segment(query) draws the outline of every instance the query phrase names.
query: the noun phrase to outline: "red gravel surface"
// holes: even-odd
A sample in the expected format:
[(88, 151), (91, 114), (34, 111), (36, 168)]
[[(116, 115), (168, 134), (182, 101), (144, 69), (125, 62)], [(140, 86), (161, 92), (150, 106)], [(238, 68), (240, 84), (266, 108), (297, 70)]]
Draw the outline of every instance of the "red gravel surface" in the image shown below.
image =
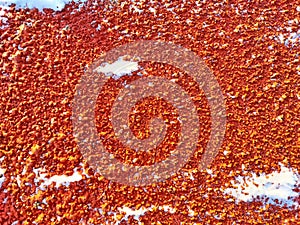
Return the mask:
[[(278, 163), (300, 170), (300, 114), (299, 38), (296, 44), (284, 45), (275, 39), (279, 34), (288, 35), (284, 27), (290, 26), (294, 33), (299, 30), (300, 12), (296, 11), (297, 0), (285, 1), (200, 1), (170, 1), (140, 1), (134, 4), (144, 12), (135, 11), (130, 0), (119, 3), (89, 1), (81, 7), (73, 2), (61, 11), (9, 8), (6, 13), (7, 21), (0, 31), (0, 158), (3, 157), (1, 168), (5, 169), (5, 180), (1, 187), (0, 206), (0, 224), (41, 224), (116, 224), (116, 218), (123, 224), (139, 224), (132, 215), (126, 221), (117, 208), (125, 205), (133, 209), (153, 207), (138, 219), (143, 224), (250, 224), (299, 224), (299, 213), (298, 209), (272, 205), (262, 206), (264, 202), (260, 200), (236, 203), (223, 193), (224, 189), (232, 186), (231, 181), (242, 172), (242, 164), (246, 171), (258, 173), (280, 170)], [(215, 176), (210, 175), (205, 171), (199, 171), (197, 166), (208, 139), (210, 126), (209, 107), (203, 91), (196, 87), (191, 77), (170, 66), (157, 63), (141, 63), (144, 69), (144, 76), (163, 76), (169, 79), (171, 74), (183, 74), (175, 79), (195, 100), (201, 122), (201, 132), (197, 150), (182, 170), (164, 182), (142, 187), (131, 187), (111, 182), (93, 171), (83, 159), (72, 133), (72, 103), (75, 87), (87, 66), (94, 62), (101, 54), (117, 46), (138, 40), (154, 40), (169, 41), (194, 51), (203, 59), (217, 79), (226, 98), (227, 121), (225, 138), (221, 149), (210, 168)], [(128, 82), (141, 78), (136, 74), (116, 80), (109, 80), (99, 98), (98, 105), (97, 128), (106, 141), (106, 148), (123, 162), (131, 162), (134, 157), (138, 157), (137, 165), (144, 165), (163, 160), (170, 154), (178, 137), (171, 135), (155, 153), (142, 153), (138, 156), (131, 150), (123, 147), (111, 136), (112, 125), (104, 122), (110, 112), (105, 110), (110, 107), (124, 80)], [(144, 113), (131, 116), (131, 126), (135, 134), (147, 138), (147, 121), (139, 121), (140, 116), (166, 115), (173, 110), (169, 104), (158, 99), (150, 98), (139, 104), (138, 111)], [(83, 179), (66, 186), (55, 187), (54, 183), (42, 190), (36, 181), (35, 168), (44, 168), (48, 175), (72, 175), (75, 168), (80, 168)], [(177, 211), (173, 213), (165, 211), (158, 206), (168, 205)], [(177, 134), (179, 125), (174, 123), (168, 132)], [(169, 113), (170, 121), (175, 120), (176, 114)], [(187, 171), (194, 176), (194, 180), (184, 175)], [(189, 216), (189, 208), (196, 212), (193, 216)], [(151, 102), (154, 107), (146, 109)]]

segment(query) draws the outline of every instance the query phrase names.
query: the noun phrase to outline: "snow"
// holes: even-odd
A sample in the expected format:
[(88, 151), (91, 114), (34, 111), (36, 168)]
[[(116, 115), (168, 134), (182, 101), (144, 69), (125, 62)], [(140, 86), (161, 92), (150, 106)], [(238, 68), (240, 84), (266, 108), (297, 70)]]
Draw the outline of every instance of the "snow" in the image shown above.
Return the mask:
[[(0, 189), (2, 186), (2, 184), (5, 180), (5, 175), (6, 169), (4, 169), (0, 167)], [(2, 162), (3, 161), (5, 157), (4, 156), (0, 158), (0, 162)]]
[(0, 169), (0, 187), (2, 187), (2, 183), (5, 181), (5, 177), (4, 174), (6, 170), (1, 168)]
[(71, 176), (63, 175), (55, 175), (51, 177), (47, 178), (46, 179), (47, 174), (44, 169), (40, 168), (36, 169), (34, 169), (34, 171), (36, 175), (35, 182), (41, 182), (41, 184), (39, 186), (40, 189), (43, 190), (48, 186), (53, 183), (57, 184), (54, 186), (57, 188), (60, 186), (69, 186), (70, 183), (79, 181), (83, 178), (82, 175), (87, 175), (84, 173), (80, 173), (75, 169), (74, 168), (74, 172)]
[[(41, 184), (42, 188), (44, 186), (48, 186), (53, 183), (55, 182), (56, 183), (56, 187), (57, 189), (60, 185), (64, 185), (68, 186), (70, 182), (73, 182), (80, 181), (82, 178), (81, 174), (77, 172), (74, 173), (74, 174), (70, 176), (62, 175), (57, 175), (53, 176), (48, 179), (42, 178), (46, 180)], [(42, 176), (44, 176), (43, 174)]]
[(189, 207), (191, 206), (186, 207), (188, 208), (188, 216), (193, 217), (197, 215), (197, 213), (193, 210)]
[(164, 206), (159, 206), (160, 211), (162, 209), (166, 212), (168, 212), (172, 214), (174, 214), (176, 211), (177, 210), (173, 208), (168, 205), (162, 205)]
[[(134, 210), (126, 206), (122, 206), (124, 207), (118, 207), (118, 211), (121, 213), (125, 213), (121, 220), (118, 220), (116, 216), (118, 214), (115, 212), (110, 212), (110, 214), (113, 214), (116, 221), (116, 225), (120, 224), (120, 222), (124, 220), (127, 221), (129, 216), (134, 216), (134, 219), (138, 221), (139, 221), (139, 217), (143, 215), (148, 211), (151, 210), (151, 206), (150, 208), (141, 207), (140, 209), (136, 210)], [(101, 208), (100, 211), (102, 211)], [(140, 222), (139, 223), (140, 225)]]
[[(49, 8), (55, 10), (62, 10), (68, 2), (69, 3), (73, 1), (71, 0), (0, 0), (0, 22), (1, 20), (3, 24), (6, 24), (7, 20), (4, 16), (5, 14), (4, 10), (9, 8), (10, 5), (14, 3), (14, 5), (15, 3), (17, 8), (31, 8), (29, 9), (35, 8), (39, 9), (41, 11), (45, 8)], [(75, 2), (80, 2), (82, 3), (88, 0), (72, 0)], [(1, 27), (0, 25), (0, 29), (3, 29), (7, 26), (3, 25)]]
[(234, 188), (228, 188), (223, 192), (232, 196), (238, 201), (242, 201), (249, 202), (254, 200), (255, 197), (259, 197), (263, 199), (270, 198), (266, 203), (277, 205), (274, 200), (279, 199), (279, 205), (283, 206), (285, 203), (288, 206), (297, 206), (297, 203), (292, 200), (291, 198), (299, 196), (299, 193), (293, 190), (296, 186), (299, 181), (300, 174), (296, 171), (292, 169), (286, 167), (280, 164), (281, 168), (280, 172), (276, 171), (269, 174), (265, 174), (263, 173), (258, 176), (254, 173), (250, 176), (238, 176), (235, 181), (232, 181), (232, 184), (234, 184)]
[(101, 72), (105, 74), (107, 76), (111, 76), (115, 79), (117, 79), (125, 75), (130, 75), (133, 71), (137, 71), (139, 68), (138, 62), (127, 61), (122, 57), (119, 58), (119, 59), (111, 64), (109, 64), (107, 63), (102, 66), (97, 67), (95, 70), (96, 72), (101, 73)]
[[(37, 8), (40, 10), (42, 10), (44, 8), (50, 8), (54, 10), (62, 10), (65, 6), (68, 3), (72, 1), (70, 0), (0, 0), (0, 7), (3, 6), (6, 8), (11, 4), (14, 3), (19, 8), (26, 8), (24, 7), (33, 8)], [(74, 0), (74, 2), (84, 2), (87, 0)]]
[(294, 18), (294, 19), (287, 21), (287, 23), (285, 27), (282, 27), (277, 30), (281, 32), (279, 35), (273, 37), (276, 41), (287, 46), (292, 46), (296, 45), (300, 43), (300, 29), (297, 30), (293, 32), (293, 27), (299, 27), (299, 22), (298, 18)]
[(168, 205), (164, 205), (156, 207), (152, 206), (147, 208), (143, 207), (142, 207), (137, 210), (132, 209), (126, 206), (120, 207), (119, 206), (118, 211), (125, 214), (121, 221), (116, 219), (116, 213), (114, 212), (115, 213), (111, 212), (115, 215), (115, 220), (118, 222), (114, 223), (117, 225), (118, 224), (123, 220), (128, 221), (128, 217), (131, 216), (133, 216), (135, 220), (136, 220), (141, 224), (139, 220), (139, 217), (144, 215), (147, 211), (152, 211), (156, 209), (160, 210), (164, 210), (166, 212), (172, 213), (172, 214), (176, 212), (176, 209), (175, 209)]
[(132, 210), (131, 208), (124, 206), (121, 208), (119, 208), (120, 213), (121, 212), (125, 212), (126, 214), (124, 219), (127, 220), (130, 215), (134, 216), (134, 219), (139, 220), (139, 216), (143, 215), (150, 209), (141, 207), (140, 209), (136, 210)]
[(282, 33), (277, 36), (275, 36), (275, 40), (282, 44), (286, 45), (287, 46), (291, 44), (292, 45), (293, 45), (298, 42), (299, 42), (300, 35), (296, 33), (291, 33), (287, 36), (288, 35), (283, 35)]

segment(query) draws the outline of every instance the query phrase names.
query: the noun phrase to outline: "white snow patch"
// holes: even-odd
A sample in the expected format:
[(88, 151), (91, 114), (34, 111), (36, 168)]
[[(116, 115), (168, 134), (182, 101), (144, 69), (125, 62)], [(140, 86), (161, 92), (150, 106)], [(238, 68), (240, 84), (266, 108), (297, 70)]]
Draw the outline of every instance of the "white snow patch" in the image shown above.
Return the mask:
[[(42, 10), (44, 8), (50, 8), (54, 10), (62, 10), (65, 6), (68, 3), (72, 1), (70, 0), (0, 0), (0, 7), (7, 7), (13, 3), (19, 8), (37, 8), (40, 10)], [(87, 0), (80, 0), (82, 1), (76, 0), (73, 1), (76, 2), (84, 2)]]
[(2, 184), (5, 180), (5, 175), (4, 175), (6, 170), (1, 168), (0, 166), (0, 187), (2, 187)]
[(255, 197), (259, 197), (263, 199), (269, 198), (267, 203), (276, 205), (275, 201), (277, 198), (280, 202), (279, 205), (287, 204), (287, 206), (294, 206), (298, 207), (298, 204), (290, 198), (299, 196), (299, 194), (293, 190), (299, 182), (300, 175), (298, 172), (288, 168), (281, 164), (281, 172), (273, 172), (270, 174), (265, 174), (263, 173), (258, 176), (254, 173), (250, 176), (238, 176), (235, 181), (230, 182), (235, 185), (234, 188), (226, 188), (223, 193), (231, 195), (236, 198), (237, 201), (244, 201), (246, 202), (253, 201)]
[[(4, 169), (0, 167), (0, 187), (2, 187), (2, 184), (5, 180), (5, 175), (6, 169)], [(0, 162), (4, 162), (3, 161), (5, 158), (5, 156), (4, 156), (0, 158)]]
[(121, 212), (125, 212), (126, 214), (124, 219), (127, 220), (129, 216), (134, 216), (134, 219), (139, 220), (139, 217), (145, 214), (145, 212), (149, 211), (150, 208), (146, 208), (142, 207), (140, 209), (136, 210), (134, 210), (128, 207), (124, 206), (121, 208), (119, 208), (120, 213)]
[(159, 206), (159, 209), (162, 210), (162, 209), (166, 212), (172, 213), (172, 214), (176, 212), (176, 209), (173, 208), (167, 205), (162, 205), (164, 206)]
[[(126, 206), (121, 207), (123, 208), (118, 207), (119, 212), (124, 213), (126, 213), (122, 219), (127, 221), (129, 216), (134, 216), (134, 219), (138, 221), (139, 221), (139, 217), (143, 215), (148, 211), (153, 211), (155, 207), (153, 206), (147, 208), (143, 207), (137, 210), (134, 210)], [(164, 206), (158, 206), (157, 209), (162, 210), (163, 210), (166, 212), (172, 213), (172, 214), (176, 212), (176, 209), (172, 208), (173, 207), (166, 205), (162, 205)], [(115, 218), (117, 222), (115, 223), (118, 224), (122, 221), (119, 221)], [(116, 218), (116, 214), (115, 212), (115, 216)], [(141, 224), (140, 221), (139, 224)]]
[[(278, 36), (274, 36), (274, 39), (280, 43), (286, 45), (286, 46), (291, 45), (293, 46), (299, 44), (300, 42), (300, 29), (299, 29), (296, 31), (292, 32), (293, 30), (291, 26), (291, 25), (296, 26), (294, 25), (299, 26), (299, 22), (297, 18), (293, 19), (295, 20), (289, 20), (287, 26), (279, 29), (279, 31), (283, 31)], [(284, 32), (284, 30), (288, 32), (289, 33)]]
[(140, 14), (143, 13), (143, 10), (139, 8), (135, 5), (131, 4), (130, 7), (130, 8), (132, 11)]
[(111, 76), (112, 78), (117, 79), (125, 75), (129, 75), (134, 71), (138, 70), (139, 68), (138, 62), (127, 61), (122, 58), (124, 57), (120, 57), (119, 59), (111, 64), (107, 64), (107, 63), (102, 66), (97, 67), (94, 71), (98, 72), (99, 73), (103, 73), (107, 76)]
[(63, 175), (55, 175), (51, 177), (47, 178), (46, 177), (47, 174), (43, 169), (39, 168), (38, 169), (34, 169), (34, 171), (36, 174), (35, 182), (37, 182), (41, 181), (41, 183), (39, 187), (42, 191), (43, 190), (48, 186), (55, 182), (56, 183), (55, 187), (57, 188), (62, 185), (67, 186), (72, 182), (80, 181), (83, 178), (81, 174), (75, 169), (74, 168), (74, 172), (71, 176)]
[[(5, 18), (5, 14), (4, 10), (9, 8), (9, 7), (12, 3), (16, 4), (16, 8), (28, 8), (33, 9), (31, 8), (36, 8), (41, 11), (46, 8), (49, 8), (55, 10), (62, 10), (65, 6), (67, 4), (73, 1), (71, 0), (0, 0), (0, 19), (4, 25), (0, 26), (0, 30), (5, 28), (6, 26), (7, 18)], [(87, 0), (74, 0), (74, 2), (81, 2), (83, 3)]]
[(191, 217), (193, 217), (197, 215), (197, 213), (188, 206), (187, 209), (188, 207), (188, 215)]
[(214, 174), (212, 173), (214, 172), (210, 169), (206, 169), (206, 172), (210, 175)]
[(59, 187), (61, 185), (68, 185), (68, 183), (73, 182), (80, 181), (82, 178), (81, 174), (77, 172), (70, 176), (62, 175), (57, 175), (53, 176), (48, 179), (44, 179), (46, 180), (40, 185), (43, 186), (48, 186), (52, 183), (54, 182), (56, 183), (56, 187)]
[(155, 14), (156, 16), (156, 9), (151, 7), (150, 6), (149, 11)]

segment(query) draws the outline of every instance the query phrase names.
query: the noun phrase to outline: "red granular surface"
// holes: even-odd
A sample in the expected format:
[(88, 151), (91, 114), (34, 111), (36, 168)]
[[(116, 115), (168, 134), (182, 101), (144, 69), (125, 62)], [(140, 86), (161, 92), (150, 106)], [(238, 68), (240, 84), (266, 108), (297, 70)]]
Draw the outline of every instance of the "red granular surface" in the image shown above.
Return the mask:
[[(145, 224), (249, 224), (299, 224), (299, 210), (268, 204), (265, 208), (262, 201), (234, 203), (221, 191), (232, 186), (231, 181), (242, 172), (242, 164), (248, 172), (267, 173), (280, 169), (279, 162), (300, 171), (299, 100), (300, 96), (299, 55), (300, 49), (299, 40), (293, 45), (287, 46), (273, 39), (281, 34), (288, 35), (284, 27), (290, 26), (293, 33), (299, 29), (300, 13), (295, 9), (299, 1), (207, 1), (174, 1), (141, 1), (135, 4), (142, 12), (135, 11), (132, 1), (117, 3), (89, 1), (81, 8), (73, 2), (60, 12), (11, 8), (5, 15), (8, 19), (0, 34), (1, 71), (0, 78), (0, 155), (3, 159), (1, 168), (6, 169), (5, 180), (1, 187), (0, 224), (35, 224), (112, 224), (116, 222), (111, 212), (117, 212), (116, 217), (121, 221), (123, 216), (117, 209), (125, 205), (133, 209), (153, 207), (138, 219)], [(156, 40), (169, 41), (192, 50), (202, 57), (217, 79), (226, 98), (227, 120), (225, 140), (220, 151), (211, 166), (214, 176), (210, 176), (207, 172), (196, 169), (209, 135), (209, 107), (202, 91), (196, 88), (187, 74), (176, 81), (194, 97), (201, 123), (201, 133), (197, 150), (186, 166), (176, 175), (164, 182), (144, 187), (129, 187), (114, 183), (93, 172), (84, 161), (72, 134), (72, 101), (76, 86), (86, 67), (95, 61), (102, 53), (122, 44), (139, 40)], [(56, 188), (54, 183), (42, 190), (35, 181), (34, 168), (44, 168), (48, 175), (72, 175), (74, 168), (80, 167), (84, 179)], [(135, 165), (143, 165), (153, 161), (161, 161), (167, 157), (176, 141), (176, 136), (168, 138), (164, 146), (156, 154), (142, 153)], [(113, 139), (106, 139), (107, 149), (122, 161), (130, 163), (134, 153), (129, 149), (123, 148)], [(174, 68), (154, 63), (144, 65), (148, 75), (168, 77), (168, 70), (178, 73)], [(155, 113), (148, 111), (140, 116), (159, 114), (165, 117), (173, 107), (150, 97)], [(147, 120), (139, 124), (138, 115), (131, 115), (131, 126), (136, 135), (147, 138)], [(137, 74), (117, 81), (110, 80), (103, 95), (116, 96), (121, 81), (138, 79)], [(112, 125), (97, 117), (99, 135), (105, 135), (112, 131)], [(98, 109), (100, 118), (107, 116), (104, 107), (110, 105), (114, 99), (99, 98)], [(127, 221), (123, 220), (120, 224), (139, 224), (131, 215)], [(175, 212), (166, 212), (160, 206), (169, 205)], [(170, 131), (176, 133), (179, 124), (173, 124)], [(140, 102), (140, 112), (147, 108), (146, 103)], [(184, 175), (187, 170), (193, 174), (194, 180)], [(197, 213), (193, 216), (189, 216), (189, 208)], [(175, 120), (174, 114), (169, 120)]]

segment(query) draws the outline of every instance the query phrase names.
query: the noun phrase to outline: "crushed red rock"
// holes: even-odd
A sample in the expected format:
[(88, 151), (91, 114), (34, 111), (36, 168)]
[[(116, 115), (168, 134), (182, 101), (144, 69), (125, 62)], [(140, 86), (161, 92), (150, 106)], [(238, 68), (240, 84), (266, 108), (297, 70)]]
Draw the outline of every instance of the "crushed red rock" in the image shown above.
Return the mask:
[[(268, 173), (280, 169), (278, 161), (300, 171), (299, 101), (300, 97), (300, 77), (296, 70), (300, 67), (299, 59), (300, 43), (285, 45), (275, 40), (280, 33), (288, 36), (288, 31), (281, 29), (289, 25), (294, 33), (299, 29), (300, 14), (296, 9), (298, 1), (204, 1), (177, 1), (148, 1), (130, 2), (88, 1), (81, 8), (75, 3), (68, 4), (62, 11), (27, 9), (16, 9), (13, 5), (4, 16), (8, 19), (0, 32), (0, 158), (4, 157), (0, 167), (6, 169), (5, 180), (1, 188), (0, 223), (4, 225), (18, 221), (17, 224), (115, 224), (117, 219), (123, 224), (139, 224), (132, 215), (126, 221), (123, 214), (118, 211), (118, 207), (126, 206), (134, 209), (153, 207), (138, 219), (143, 224), (245, 224), (299, 224), (298, 210), (274, 205), (262, 206), (264, 202), (260, 201), (234, 203), (221, 191), (231, 186), (230, 181), (242, 172), (242, 165), (246, 166), (245, 170), (257, 173)], [(190, 49), (202, 57), (217, 79), (226, 98), (227, 122), (225, 139), (221, 149), (211, 166), (214, 176), (209, 175), (206, 171), (197, 171), (197, 165), (208, 139), (210, 126), (209, 107), (202, 91), (190, 85), (191, 79), (186, 73), (175, 81), (185, 88), (189, 94), (195, 98), (202, 129), (196, 152), (181, 172), (164, 182), (144, 187), (129, 187), (111, 182), (93, 171), (85, 164), (72, 133), (71, 110), (75, 87), (86, 68), (103, 53), (117, 46), (138, 40), (156, 40), (169, 41)], [(144, 152), (137, 156), (132, 150), (123, 147), (111, 136), (112, 126), (107, 120), (109, 111), (102, 110), (109, 108), (124, 81), (130, 82), (140, 77), (136, 74), (107, 82), (102, 94), (112, 98), (98, 98), (98, 130), (106, 141), (107, 149), (123, 162), (131, 162), (134, 157), (140, 159), (134, 163), (140, 165), (163, 160), (170, 154), (178, 136), (173, 136), (154, 154)], [(139, 116), (151, 117), (155, 114), (170, 115), (171, 106), (156, 99), (150, 98), (137, 107), (143, 114), (131, 115), (131, 128), (143, 138), (147, 137), (147, 121), (138, 121)], [(82, 180), (56, 188), (54, 183), (43, 190), (39, 188), (34, 170), (42, 167), (50, 175), (72, 175), (75, 168), (81, 168)], [(164, 76), (169, 79), (171, 74), (182, 73), (178, 69), (156, 63), (143, 63), (147, 76)], [(174, 113), (169, 120), (175, 122), (169, 131), (176, 134), (178, 126)], [(166, 212), (158, 206), (171, 206), (176, 212)], [(194, 180), (184, 175), (185, 171), (193, 174)], [(148, 102), (153, 102), (153, 108), (147, 109)], [(189, 208), (197, 213), (189, 216)]]

